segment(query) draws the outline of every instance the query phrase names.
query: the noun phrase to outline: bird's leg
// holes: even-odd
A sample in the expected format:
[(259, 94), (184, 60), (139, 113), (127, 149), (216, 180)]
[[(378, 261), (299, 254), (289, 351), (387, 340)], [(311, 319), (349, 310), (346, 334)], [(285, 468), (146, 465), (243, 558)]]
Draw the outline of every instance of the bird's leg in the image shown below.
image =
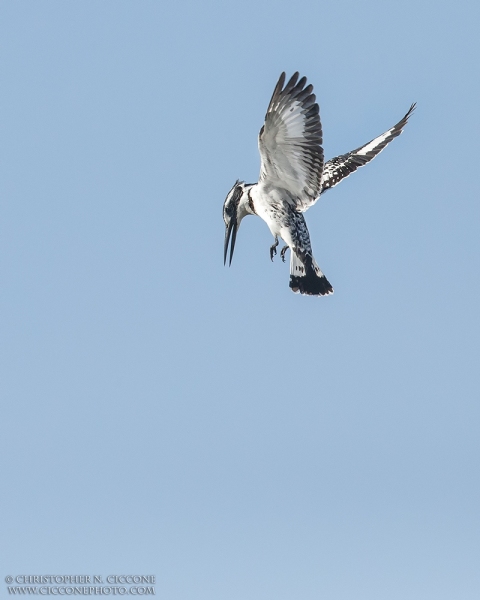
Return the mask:
[(286, 244), (282, 249), (280, 254), (281, 256), (282, 261), (285, 262), (285, 256), (286, 252), (289, 248), (288, 244), (287, 246)]
[(277, 254), (276, 247), (277, 247), (279, 243), (278, 238), (279, 237), (275, 236), (275, 242), (270, 248), (270, 257), (273, 263), (273, 257)]

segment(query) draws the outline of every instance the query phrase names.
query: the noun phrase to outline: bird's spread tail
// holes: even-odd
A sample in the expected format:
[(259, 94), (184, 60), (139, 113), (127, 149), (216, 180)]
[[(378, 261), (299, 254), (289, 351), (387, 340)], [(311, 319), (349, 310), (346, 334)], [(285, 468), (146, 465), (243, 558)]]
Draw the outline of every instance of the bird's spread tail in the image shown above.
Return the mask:
[(328, 295), (333, 293), (333, 288), (316, 263), (312, 256), (306, 255), (303, 262), (294, 251), (291, 251), (290, 272), (290, 287), (293, 292), (309, 295), (318, 296)]

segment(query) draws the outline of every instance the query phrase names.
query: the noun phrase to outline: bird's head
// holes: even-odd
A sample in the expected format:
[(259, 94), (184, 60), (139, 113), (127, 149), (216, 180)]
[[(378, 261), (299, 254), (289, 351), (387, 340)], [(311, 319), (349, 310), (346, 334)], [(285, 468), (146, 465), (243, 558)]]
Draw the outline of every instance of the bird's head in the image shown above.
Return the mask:
[(249, 214), (254, 214), (249, 204), (248, 190), (253, 186), (237, 180), (225, 199), (223, 207), (223, 217), (226, 227), (224, 247), (224, 265), (226, 262), (227, 254), (229, 242), (230, 242), (230, 253), (229, 264), (231, 264), (236, 240), (236, 235), (242, 219)]

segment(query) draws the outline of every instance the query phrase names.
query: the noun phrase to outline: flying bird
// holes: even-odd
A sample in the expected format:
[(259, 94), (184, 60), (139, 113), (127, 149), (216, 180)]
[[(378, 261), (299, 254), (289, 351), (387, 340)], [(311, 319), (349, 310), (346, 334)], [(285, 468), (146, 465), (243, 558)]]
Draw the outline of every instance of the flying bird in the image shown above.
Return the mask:
[(414, 103), (403, 118), (386, 132), (360, 147), (352, 151), (334, 158), (325, 163), (322, 145), (322, 129), (318, 106), (312, 85), (307, 85), (307, 79), (296, 72), (285, 85), (286, 74), (282, 73), (274, 90), (258, 140), (261, 162), (259, 181), (254, 185), (237, 180), (226, 197), (223, 208), (223, 216), (226, 228), (224, 247), (224, 265), (230, 248), (229, 265), (231, 264), (238, 230), (242, 219), (248, 215), (257, 215), (265, 221), (274, 237), (274, 243), (269, 250), (272, 262), (280, 237), (286, 244), (281, 251), (281, 258), (285, 263), (285, 253), (290, 247), (290, 288), (297, 293), (316, 296), (332, 294), (333, 288), (315, 261), (312, 250), (309, 233), (303, 213), (313, 205), (322, 194), (378, 155), (394, 138), (400, 135), (415, 107)]

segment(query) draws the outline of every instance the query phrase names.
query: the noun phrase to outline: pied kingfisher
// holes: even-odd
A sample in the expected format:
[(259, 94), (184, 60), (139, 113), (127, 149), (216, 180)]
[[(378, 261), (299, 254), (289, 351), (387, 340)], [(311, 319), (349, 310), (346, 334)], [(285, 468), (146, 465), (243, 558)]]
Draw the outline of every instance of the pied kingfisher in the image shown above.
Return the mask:
[(307, 79), (296, 72), (285, 86), (285, 73), (282, 73), (274, 90), (265, 118), (265, 122), (260, 131), (258, 144), (261, 158), (261, 169), (258, 183), (250, 184), (237, 180), (225, 199), (223, 210), (223, 216), (226, 227), (224, 247), (224, 264), (230, 242), (230, 265), (232, 260), (238, 227), (246, 215), (258, 215), (266, 222), (275, 240), (270, 249), (270, 257), (273, 262), (279, 235), (286, 244), (281, 251), (281, 257), (284, 262), (286, 249), (291, 248), (290, 273), (290, 287), (294, 292), (308, 295), (321, 296), (333, 293), (333, 288), (318, 266), (313, 256), (309, 234), (303, 213), (315, 203), (319, 196), (375, 157), (396, 137), (401, 133), (415, 107), (413, 103), (404, 118), (386, 132), (364, 145), (348, 153), (333, 158), (324, 164), (324, 155), (322, 145), (322, 128), (317, 104), (312, 85), (306, 86)]

